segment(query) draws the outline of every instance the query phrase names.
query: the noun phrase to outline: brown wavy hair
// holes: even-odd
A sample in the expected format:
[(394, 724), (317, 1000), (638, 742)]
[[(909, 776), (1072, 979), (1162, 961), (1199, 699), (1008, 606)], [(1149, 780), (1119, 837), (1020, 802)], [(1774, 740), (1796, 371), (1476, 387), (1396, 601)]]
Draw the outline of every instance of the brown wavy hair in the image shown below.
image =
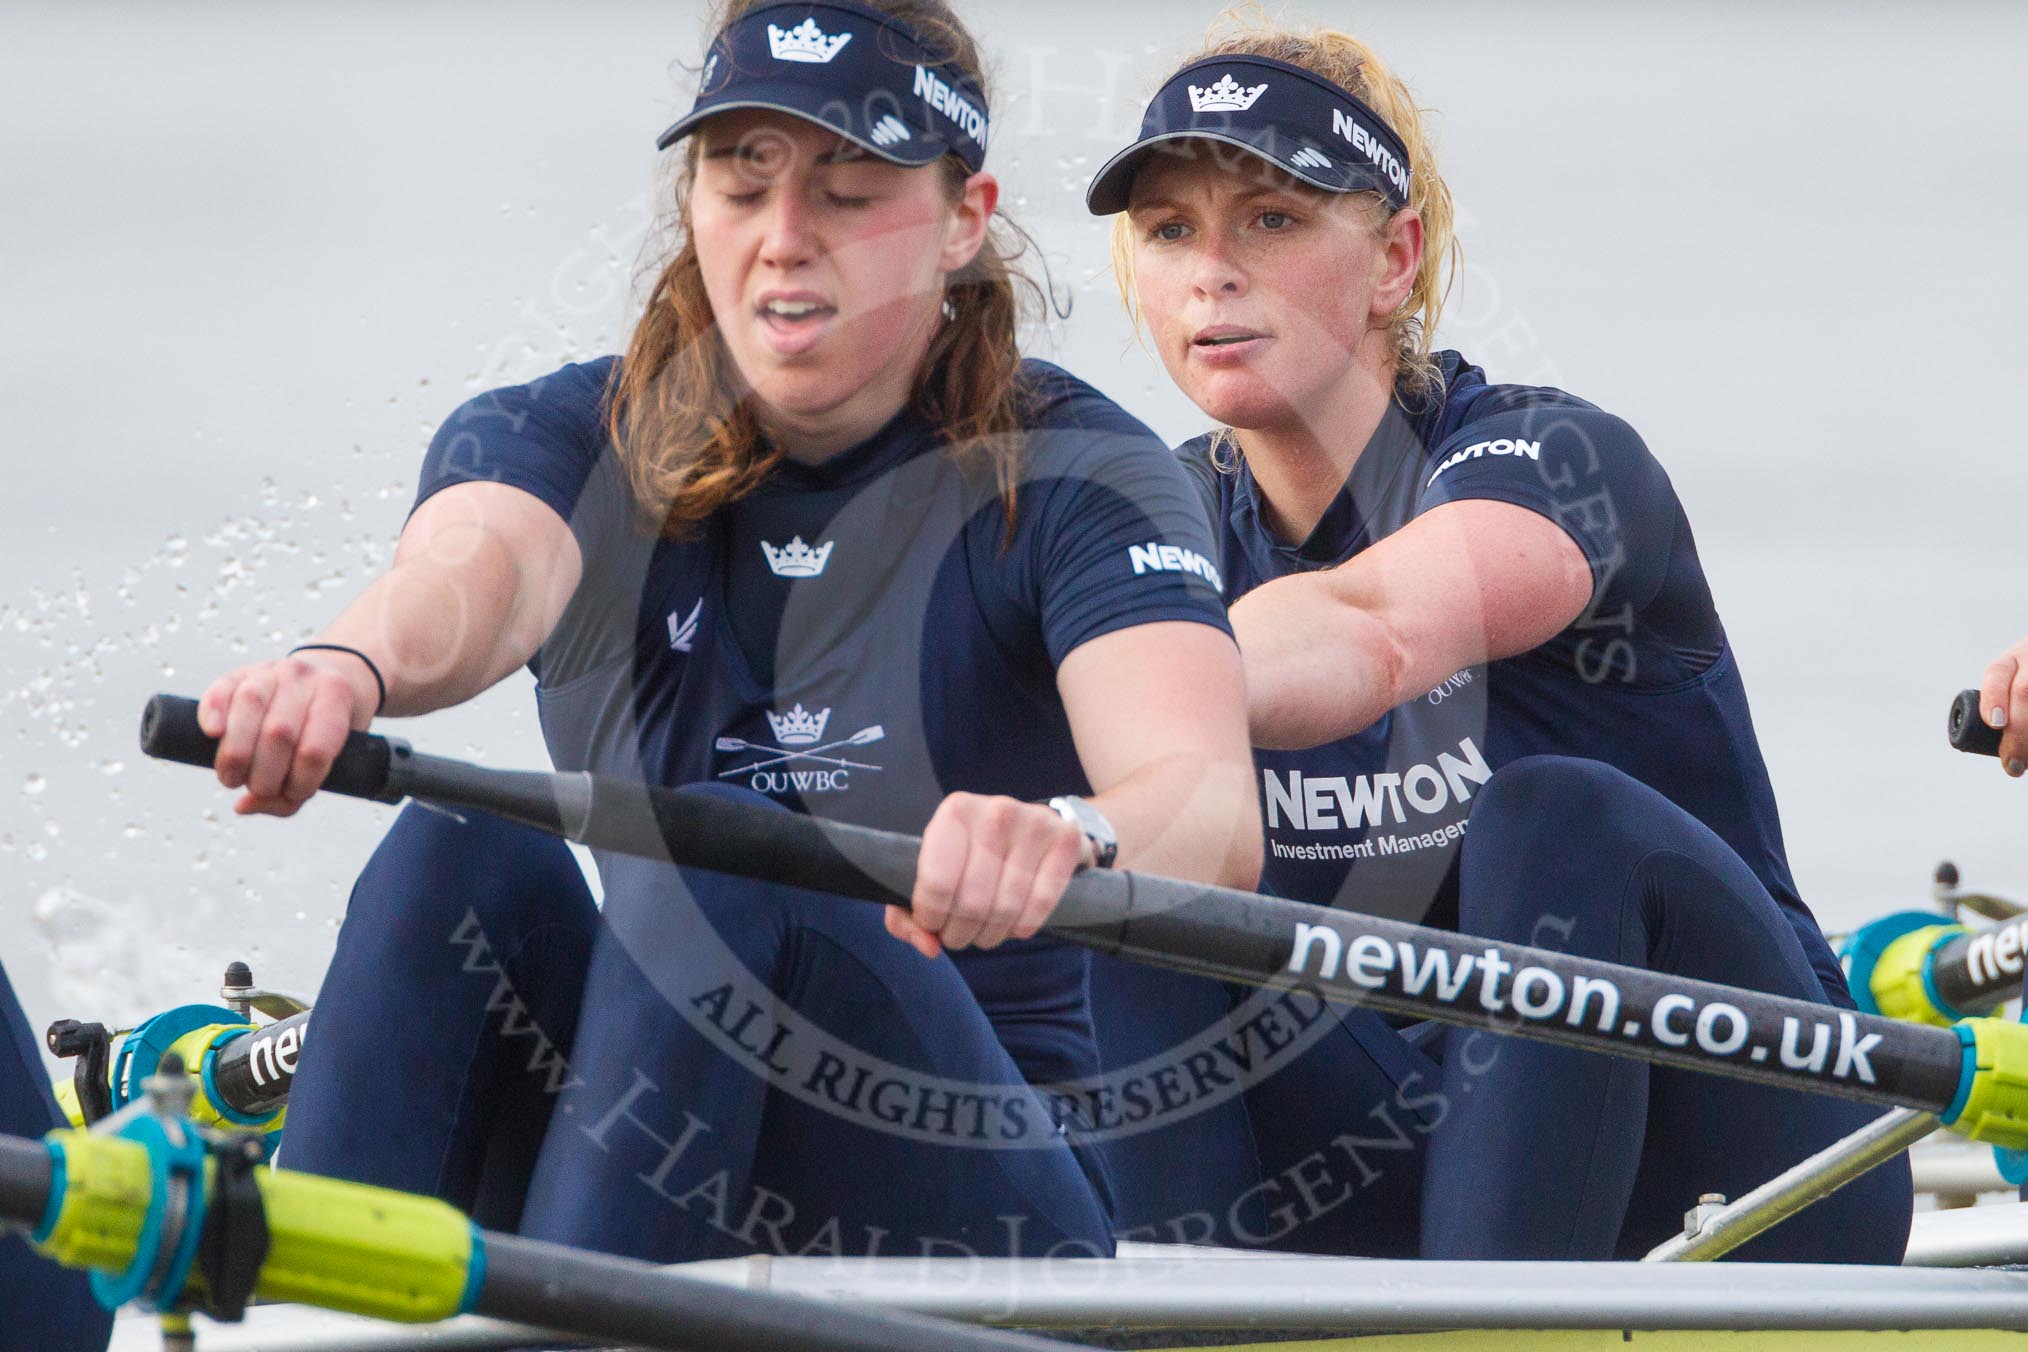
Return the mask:
[[(665, 537), (684, 537), (709, 516), (755, 489), (784, 455), (763, 438), (742, 380), (717, 332), (690, 226), (689, 203), (698, 159), (697, 140), (690, 138), (674, 175), (673, 252), (647, 269), (656, 275), (610, 392), (608, 427), (637, 499)], [(942, 323), (917, 373), (909, 401), (914, 412), (942, 433), (953, 456), (990, 465), (1011, 531), (1026, 403), (1019, 379), (1018, 327), (1024, 297), (1040, 301), (1043, 292), (1017, 265), (1029, 238), (998, 211), (972, 263), (946, 278)], [(978, 45), (944, 0), (861, 0), (912, 31), (951, 68), (989, 93)], [(945, 155), (937, 164), (950, 202), (959, 200), (970, 172), (955, 155)], [(724, 0), (708, 30), (715, 34), (768, 0)]]
[[(1451, 285), (1462, 261), (1451, 192), (1437, 167), (1434, 144), (1425, 123), (1425, 112), (1405, 83), (1367, 43), (1347, 33), (1320, 26), (1296, 28), (1279, 23), (1253, 4), (1224, 12), (1212, 25), (1200, 49), (1175, 66), (1175, 71), (1206, 57), (1253, 56), (1274, 59), (1299, 67), (1343, 89), (1377, 113), (1400, 136), (1408, 152), (1411, 186), (1409, 205), (1423, 221), (1425, 249), (1409, 294), (1388, 321), (1398, 386), (1404, 393), (1429, 394), (1441, 387), (1441, 373), (1432, 353), (1435, 332)], [(1116, 216), (1112, 243), (1115, 274), (1130, 314), (1139, 323), (1133, 292), (1132, 233), (1127, 216)], [(1376, 191), (1350, 195), (1367, 200), (1376, 233), (1382, 233), (1393, 212), (1383, 195)]]

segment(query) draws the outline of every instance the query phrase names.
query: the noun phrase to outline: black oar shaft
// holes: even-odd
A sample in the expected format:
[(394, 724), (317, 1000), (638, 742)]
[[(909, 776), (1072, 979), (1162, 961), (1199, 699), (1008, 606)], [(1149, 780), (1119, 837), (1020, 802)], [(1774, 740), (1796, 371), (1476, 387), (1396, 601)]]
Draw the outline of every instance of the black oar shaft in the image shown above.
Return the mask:
[[(1201, 889), (1196, 897), (1132, 920), (1121, 928), (1118, 956), (1259, 984), (1301, 977), (1329, 999), (1768, 1083), (1796, 1086), (1887, 1105), (1918, 1107), (1942, 1114), (1956, 1098), (1962, 1071), (1962, 1045), (1951, 1031), (1561, 953), (1216, 889)], [(1244, 917), (1244, 924), (1221, 924), (1229, 909)]]
[(906, 904), (911, 895), (919, 841), (912, 837), (763, 808), (709, 793), (658, 788), (596, 776), (571, 776), (588, 787), (589, 809), (573, 838), (596, 848), (666, 860), (677, 864), (822, 891), (861, 900)]
[(39, 1141), (0, 1135), (0, 1224), (10, 1221), (23, 1225), (33, 1225), (39, 1221), (47, 1207), (53, 1172), (50, 1155)]
[(1060, 1352), (1062, 1344), (1005, 1331), (966, 1327), (924, 1317), (856, 1309), (848, 1305), (768, 1295), (689, 1278), (648, 1264), (501, 1235), (486, 1237), (486, 1275), (475, 1313), (605, 1339), (702, 1352), (746, 1352), (750, 1349), (776, 1349), (784, 1352), (891, 1352), (904, 1348), (934, 1348), (965, 1352)]
[(2024, 963), (2028, 957), (2028, 915), (1986, 929), (1952, 938), (1935, 950), (1930, 974), (1937, 994), (1954, 1009), (1967, 1014), (1983, 1012), (2022, 993)]
[[(1057, 937), (1140, 962), (1251, 984), (1309, 986), (1327, 998), (1744, 1078), (1946, 1114), (1958, 1095), (1963, 1048), (1954, 1032), (1609, 963), (1226, 889), (1124, 872), (1086, 871), (1074, 879), (1046, 930)], [(388, 773), (341, 790), (383, 800), (398, 793), (495, 812), (604, 848), (871, 901), (907, 901), (920, 841), (909, 836), (835, 823), (702, 794), (593, 777), (504, 772), (412, 753), (400, 745), (373, 754)], [(193, 702), (157, 696), (144, 722), (144, 749), (209, 765)]]
[[(1131, 960), (1248, 984), (1311, 985), (1327, 998), (1779, 1084), (1809, 1083), (1827, 1093), (1943, 1112), (1957, 1097), (1962, 1047), (1952, 1032), (1612, 964), (1221, 888), (1129, 873), (1087, 872), (1077, 876), (1047, 928), (1052, 935)], [(592, 839), (610, 848), (655, 854), (678, 863), (878, 901), (906, 900), (919, 842), (909, 837), (761, 809), (714, 797), (595, 780)]]

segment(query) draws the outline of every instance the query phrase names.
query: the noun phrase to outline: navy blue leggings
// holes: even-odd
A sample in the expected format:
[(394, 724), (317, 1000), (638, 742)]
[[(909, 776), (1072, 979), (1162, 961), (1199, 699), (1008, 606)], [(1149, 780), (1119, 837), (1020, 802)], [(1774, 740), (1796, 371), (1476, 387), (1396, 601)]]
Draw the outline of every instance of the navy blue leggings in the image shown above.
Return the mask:
[(603, 857), (604, 917), (594, 911), (568, 851), (548, 837), (476, 815), (463, 824), (410, 808), (362, 874), (322, 992), (292, 1099), (284, 1164), (438, 1195), (532, 1236), (667, 1262), (748, 1252), (1025, 1255), (1110, 1253), (1112, 1225), (1101, 1165), (1077, 1151), (1021, 1076), (950, 960), (927, 961), (886, 934), (878, 907), (636, 860)]
[[(1244, 1094), (1258, 1171), (1247, 1193), (1131, 1192), (1154, 1175), (1132, 1138), (1114, 1144), (1123, 1220), (1157, 1233), (1182, 1213), (1209, 1217), (1219, 1241), (1317, 1252), (1443, 1258), (1634, 1259), (1681, 1228), (1682, 1214), (1706, 1191), (1735, 1197), (1878, 1115), (1876, 1107), (1470, 1030), (1394, 1029), (1370, 1012), (1336, 1009), (1318, 1021), (1310, 1044)], [(1830, 1001), (1785, 916), (1746, 865), (1707, 828), (1654, 791), (1602, 763), (1534, 756), (1501, 768), (1475, 804), (1460, 866), (1461, 931), (1804, 999)], [(1906, 1159), (1881, 1168), (1737, 1250), (1739, 1259), (1899, 1263), (1913, 1203)], [(1108, 1057), (1148, 1051), (1153, 1030), (1102, 988), (1094, 991)], [(1170, 977), (1146, 995), (1177, 1009), (1203, 1005), (1205, 983)], [(1233, 1178), (1238, 1149), (1229, 1135), (1205, 1144)]]
[(293, 1088), (279, 1162), (286, 1167), (444, 1198), (492, 1229), (514, 1230), (573, 1035), (600, 914), (574, 858), (561, 840), (483, 813), (451, 815), (413, 805), (403, 810), (357, 880), (319, 996)]
[[(20, 1235), (0, 1234), (0, 1352), (103, 1352), (110, 1338), (112, 1317), (91, 1297), (85, 1273), (67, 1271), (34, 1253)], [(8, 982), (4, 968), (0, 968), (0, 1133), (36, 1137), (65, 1124), (53, 1099), (37, 1042)]]

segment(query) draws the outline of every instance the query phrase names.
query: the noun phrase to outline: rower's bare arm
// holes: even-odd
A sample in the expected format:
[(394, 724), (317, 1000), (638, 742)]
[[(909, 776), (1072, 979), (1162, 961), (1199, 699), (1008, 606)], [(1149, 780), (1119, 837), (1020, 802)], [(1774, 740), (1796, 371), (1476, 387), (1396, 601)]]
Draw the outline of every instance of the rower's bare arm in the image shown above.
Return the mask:
[(1439, 505), (1338, 568), (1279, 579), (1252, 590), (1230, 612), (1245, 658), (1252, 741), (1268, 748), (1299, 748), (1328, 743), (1366, 728), (1390, 709), (1465, 667), (1525, 652), (1550, 639), (1577, 619), (1592, 597), (1593, 575), (1581, 549), (1560, 527), (1534, 511), (1500, 501), (1473, 499)]
[[(1119, 839), (1116, 866), (1245, 888), (1256, 885), (1261, 865), (1262, 841), (1245, 725), (1243, 679), (1238, 651), (1228, 636), (1209, 625), (1160, 621), (1104, 634), (1077, 647), (1058, 667), (1057, 682), (1094, 803)], [(945, 799), (925, 830), (911, 911), (889, 908), (888, 930), (932, 958), (944, 948), (992, 947), (1008, 938), (1032, 938), (1053, 911), (1075, 869), (1090, 856), (1082, 833), (1050, 808), (1005, 797), (955, 793)]]
[(1981, 714), (1989, 725), (2002, 730), (1999, 758), (2008, 775), (2018, 777), (2028, 770), (2028, 638), (2024, 638), (2002, 653), (1985, 671), (1980, 688)]
[[(409, 517), (388, 572), (369, 585), (315, 640), (365, 653), (386, 682), (385, 714), (417, 715), (463, 702), (523, 665), (552, 631), (577, 584), (582, 564), (574, 536), (554, 510), (529, 493), (501, 483), (456, 484), (431, 496)], [(381, 692), (366, 662), (345, 651), (315, 649), (238, 668), (213, 682), (199, 702), (199, 723), (221, 741), (216, 774), (227, 787), (245, 789), (234, 810), (289, 816), (320, 786), (347, 732), (370, 724)]]
[(1207, 625), (1173, 620), (1117, 630), (1078, 646), (1059, 666), (1058, 684), (1083, 769), (1094, 790), (1092, 800), (1118, 833), (1120, 867), (1248, 889), (1257, 885), (1263, 849), (1250, 745), (1245, 724), (1245, 683), (1239, 652), (1228, 635)]

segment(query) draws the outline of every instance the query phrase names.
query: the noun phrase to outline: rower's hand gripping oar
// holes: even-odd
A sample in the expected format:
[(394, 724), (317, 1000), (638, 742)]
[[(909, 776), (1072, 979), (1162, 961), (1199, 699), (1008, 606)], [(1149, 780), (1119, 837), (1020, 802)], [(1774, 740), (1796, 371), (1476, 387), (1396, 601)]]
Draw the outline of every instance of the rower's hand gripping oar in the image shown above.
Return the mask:
[[(734, 874), (750, 875), (755, 845), (783, 849), (782, 857), (768, 860), (769, 879), (860, 899), (907, 904), (918, 842), (900, 836), (785, 814), (757, 834), (753, 811), (712, 795), (682, 793), (589, 774), (499, 770), (418, 752), (402, 740), (353, 731), (334, 760), (323, 790), (391, 804), (408, 797), (448, 806), (483, 810), (591, 846)], [(218, 743), (199, 727), (194, 700), (158, 694), (144, 708), (141, 747), (150, 756), (206, 768), (214, 764)]]
[[(1734, 1077), (1932, 1112), (1959, 1134), (2011, 1148), (2028, 1148), (2028, 1025), (1974, 1018), (1939, 1028), (1225, 888), (1112, 870), (1088, 870), (1075, 875), (1045, 931), (1097, 951), (1168, 968), (1257, 985), (1307, 988), (1323, 998)], [(415, 798), (493, 812), (594, 846), (863, 900), (907, 905), (920, 839), (743, 804), (720, 797), (588, 775), (500, 771), (413, 752), (405, 743), (354, 733), (325, 787), (381, 801)], [(197, 726), (194, 701), (157, 695), (143, 717), (143, 749), (152, 755), (208, 767), (217, 747)]]

